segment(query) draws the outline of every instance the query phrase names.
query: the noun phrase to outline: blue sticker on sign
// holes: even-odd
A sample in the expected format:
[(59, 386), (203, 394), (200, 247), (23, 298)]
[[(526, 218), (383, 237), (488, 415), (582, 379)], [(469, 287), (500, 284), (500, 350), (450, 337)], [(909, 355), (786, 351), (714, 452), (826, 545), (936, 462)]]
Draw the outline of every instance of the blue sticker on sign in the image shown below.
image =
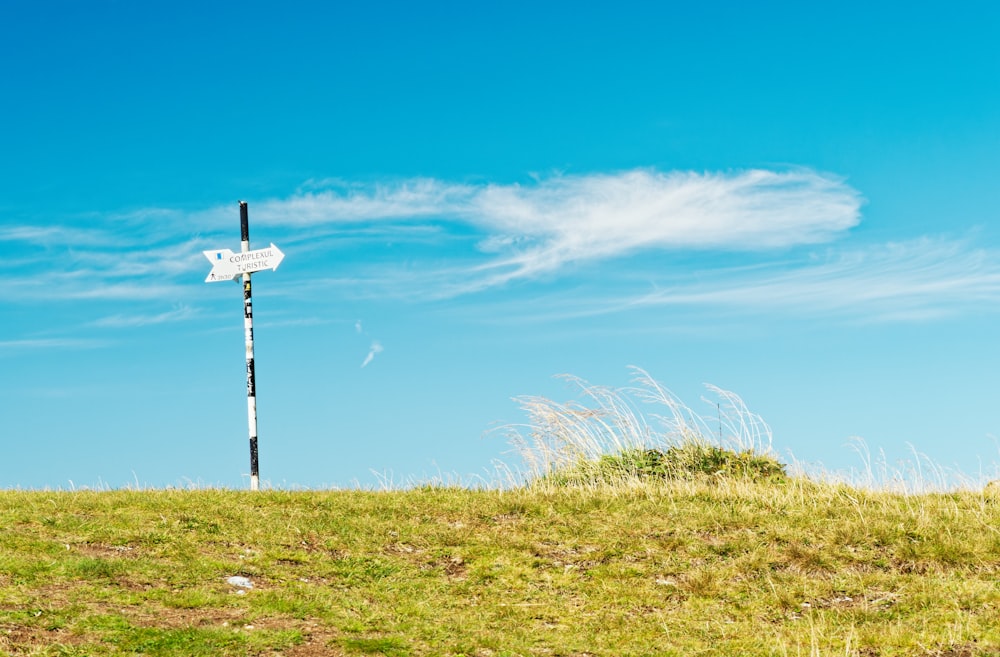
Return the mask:
[(222, 253), (220, 252), (218, 252), (216, 256), (217, 261), (222, 259)]

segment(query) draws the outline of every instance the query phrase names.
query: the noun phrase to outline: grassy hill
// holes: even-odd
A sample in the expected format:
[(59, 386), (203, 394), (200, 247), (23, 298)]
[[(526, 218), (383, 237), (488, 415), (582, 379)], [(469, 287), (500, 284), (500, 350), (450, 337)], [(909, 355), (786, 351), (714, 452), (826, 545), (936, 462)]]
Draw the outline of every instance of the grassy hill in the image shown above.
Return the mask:
[[(221, 490), (0, 492), (0, 655), (385, 655), (391, 657), (431, 655), (502, 656), (754, 655), (973, 656), (1000, 654), (1000, 497), (989, 492), (905, 495), (783, 477), (757, 482), (745, 477), (698, 476), (686, 480), (637, 478), (587, 485), (536, 484), (501, 491), (430, 487), (402, 491), (244, 492)], [(245, 576), (254, 588), (238, 588), (226, 580)]]
[(718, 389), (714, 417), (702, 418), (639, 369), (634, 387), (618, 390), (592, 386), (574, 378), (583, 400), (562, 404), (534, 396), (520, 400), (530, 421), (509, 432), (526, 468), (503, 473), (507, 483), (489, 491), (430, 485), (401, 491), (320, 491), (142, 490), (58, 492), (0, 492), (0, 655), (244, 655), (297, 657), (343, 655), (500, 657), (504, 656), (791, 655), (958, 657), (1000, 656), (1000, 490), (935, 493), (830, 483), (788, 474), (770, 450), (770, 428), (735, 395)]

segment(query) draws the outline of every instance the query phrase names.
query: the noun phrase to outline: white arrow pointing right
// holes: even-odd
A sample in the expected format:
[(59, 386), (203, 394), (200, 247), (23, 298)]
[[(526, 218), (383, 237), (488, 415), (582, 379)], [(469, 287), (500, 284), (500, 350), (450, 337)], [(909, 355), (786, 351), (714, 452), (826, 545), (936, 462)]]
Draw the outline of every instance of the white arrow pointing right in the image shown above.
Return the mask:
[(235, 253), (229, 249), (203, 251), (204, 255), (214, 265), (206, 278), (206, 282), (233, 280), (245, 273), (252, 273), (268, 269), (275, 270), (283, 260), (285, 254), (277, 247), (272, 242), (269, 248), (254, 250), (245, 252)]

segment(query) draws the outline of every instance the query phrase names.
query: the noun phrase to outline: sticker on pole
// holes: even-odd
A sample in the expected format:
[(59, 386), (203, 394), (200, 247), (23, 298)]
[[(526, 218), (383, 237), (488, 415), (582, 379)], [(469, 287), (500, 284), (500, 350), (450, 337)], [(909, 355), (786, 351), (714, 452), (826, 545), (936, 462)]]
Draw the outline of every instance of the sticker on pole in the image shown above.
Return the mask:
[(275, 270), (284, 258), (283, 252), (272, 243), (269, 248), (235, 253), (229, 249), (203, 251), (206, 258), (211, 262), (213, 266), (205, 281), (210, 282), (235, 280), (243, 274), (256, 272), (268, 269)]

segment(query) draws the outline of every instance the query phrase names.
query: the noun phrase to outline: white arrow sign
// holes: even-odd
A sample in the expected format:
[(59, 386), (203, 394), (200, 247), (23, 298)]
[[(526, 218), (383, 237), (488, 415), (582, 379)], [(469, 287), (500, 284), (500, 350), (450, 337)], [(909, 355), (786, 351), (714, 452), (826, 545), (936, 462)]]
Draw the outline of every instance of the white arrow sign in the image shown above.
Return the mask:
[(245, 273), (251, 273), (267, 269), (275, 270), (284, 258), (284, 253), (272, 243), (269, 248), (235, 253), (229, 249), (203, 251), (204, 255), (213, 265), (212, 269), (206, 278), (206, 282), (224, 281), (233, 280)]

